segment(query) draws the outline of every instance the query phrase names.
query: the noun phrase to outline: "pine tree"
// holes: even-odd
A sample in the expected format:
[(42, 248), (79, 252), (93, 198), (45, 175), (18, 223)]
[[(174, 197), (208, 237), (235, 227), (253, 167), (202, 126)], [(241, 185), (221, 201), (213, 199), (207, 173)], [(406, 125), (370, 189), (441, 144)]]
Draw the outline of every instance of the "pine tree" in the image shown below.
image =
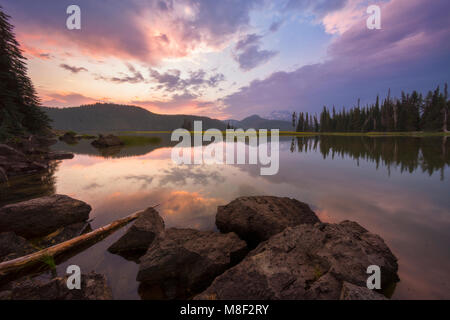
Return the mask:
[(297, 122), (297, 115), (295, 111), (294, 110), (292, 117), (292, 125), (294, 129), (295, 130), (296, 130)]
[(443, 122), (443, 132), (448, 132), (448, 113), (449, 109), (448, 92), (448, 86), (446, 82), (445, 84), (444, 91), (444, 95), (442, 104)]
[(40, 102), (31, 81), (27, 75), (26, 59), (23, 54), (13, 32), (13, 27), (9, 22), (10, 17), (4, 13), (0, 5), (0, 141), (15, 135), (31, 133), (39, 133), (49, 127), (49, 120), (45, 113), (40, 109)]

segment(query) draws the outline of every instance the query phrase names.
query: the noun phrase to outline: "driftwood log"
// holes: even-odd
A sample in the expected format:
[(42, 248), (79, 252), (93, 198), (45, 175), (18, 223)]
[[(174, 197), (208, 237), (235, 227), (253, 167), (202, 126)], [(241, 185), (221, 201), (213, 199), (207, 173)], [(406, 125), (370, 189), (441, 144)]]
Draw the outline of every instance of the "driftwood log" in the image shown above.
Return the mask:
[(12, 280), (23, 275), (38, 271), (44, 268), (48, 269), (49, 267), (48, 261), (53, 259), (53, 261), (63, 261), (71, 257), (80, 252), (80, 249), (85, 249), (100, 241), (122, 227), (135, 220), (144, 212), (144, 210), (132, 214), (88, 233), (78, 236), (69, 240), (25, 256), (1, 263), (0, 264), (0, 283)]

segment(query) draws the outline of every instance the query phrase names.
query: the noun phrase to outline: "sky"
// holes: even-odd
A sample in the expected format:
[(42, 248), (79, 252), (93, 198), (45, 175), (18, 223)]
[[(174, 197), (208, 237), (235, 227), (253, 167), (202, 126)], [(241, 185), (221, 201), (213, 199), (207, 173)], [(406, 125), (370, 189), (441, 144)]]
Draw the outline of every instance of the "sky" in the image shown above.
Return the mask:
[[(450, 1), (446, 0), (246, 0), (69, 0), (0, 0), (0, 5), (11, 18), (17, 38), (28, 60), (29, 73), (44, 106), (68, 107), (99, 102), (115, 103), (140, 106), (153, 112), (167, 114), (192, 114), (224, 119), (241, 119), (254, 114), (275, 119), (288, 119), (293, 111), (319, 113), (324, 106), (353, 107), (360, 98), (362, 104), (375, 102), (377, 94), (384, 98), (390, 88), (394, 97), (414, 89), (424, 93), (450, 80)], [(81, 12), (81, 30), (69, 30), (66, 25), (68, 5), (79, 5)], [(367, 24), (369, 5), (378, 5), (381, 10), (381, 29), (368, 29)]]

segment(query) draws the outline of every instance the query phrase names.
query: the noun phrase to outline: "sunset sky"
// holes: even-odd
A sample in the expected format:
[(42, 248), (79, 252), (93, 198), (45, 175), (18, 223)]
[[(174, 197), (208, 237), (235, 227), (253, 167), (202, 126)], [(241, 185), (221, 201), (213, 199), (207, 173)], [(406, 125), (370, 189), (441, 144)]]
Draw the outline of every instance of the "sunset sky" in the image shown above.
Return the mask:
[[(450, 80), (450, 0), (386, 0), (382, 1), (346, 0), (288, 0), (278, 1), (256, 0), (101, 0), (0, 0), (0, 4), (11, 17), (17, 37), (28, 60), (29, 72), (44, 106), (64, 107), (97, 102), (110, 102), (140, 106), (157, 113), (186, 113), (226, 119), (240, 119), (253, 114), (274, 118), (285, 117), (293, 111), (319, 112), (323, 106), (350, 107), (360, 98), (363, 104), (374, 101), (377, 94), (385, 96), (389, 88), (398, 96), (402, 90), (417, 90), (425, 92)], [(81, 30), (67, 30), (66, 25), (66, 7), (76, 3), (81, 9)], [(381, 7), (381, 30), (370, 30), (366, 27), (367, 7), (374, 3)]]

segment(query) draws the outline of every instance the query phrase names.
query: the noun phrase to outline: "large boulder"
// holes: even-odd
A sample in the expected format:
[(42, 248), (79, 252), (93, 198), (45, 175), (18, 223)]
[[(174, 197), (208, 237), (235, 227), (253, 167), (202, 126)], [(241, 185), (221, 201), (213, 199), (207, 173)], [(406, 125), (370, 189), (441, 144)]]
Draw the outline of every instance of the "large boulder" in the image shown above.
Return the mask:
[(31, 253), (37, 250), (24, 238), (17, 235), (13, 232), (2, 232), (0, 235), (0, 262), (14, 259)]
[(105, 148), (109, 147), (120, 146), (124, 144), (120, 139), (120, 138), (111, 134), (106, 136), (100, 135), (99, 134), (99, 138), (95, 140), (91, 143), (94, 147), (101, 148)]
[(219, 230), (224, 233), (235, 232), (242, 239), (246, 240), (250, 246), (254, 247), (261, 242), (282, 231), (286, 228), (302, 224), (314, 224), (321, 221), (307, 204), (301, 202), (295, 199), (275, 197), (271, 196), (254, 196), (237, 198), (225, 206), (219, 206), (216, 217), (216, 224)]
[(4, 290), (0, 292), (0, 300), (112, 300), (112, 292), (107, 283), (107, 279), (104, 275), (93, 273), (89, 273), (89, 274), (81, 276), (81, 290), (76, 289), (70, 290), (67, 286), (67, 277), (58, 277), (48, 281), (46, 281), (35, 279), (27, 279), (11, 283)]
[(138, 258), (144, 254), (155, 239), (160, 238), (164, 233), (165, 225), (163, 220), (154, 208), (148, 208), (135, 222), (120, 239), (108, 248), (108, 251), (112, 253), (121, 255), (127, 258), (133, 259)]
[(395, 257), (381, 238), (369, 232), (355, 222), (345, 221), (339, 224), (331, 224), (301, 225), (294, 227), (290, 227), (260, 245), (254, 250), (240, 263), (216, 278), (210, 287), (201, 294), (196, 299), (261, 300), (286, 299), (300, 300), (307, 299), (340, 299), (344, 281), (359, 287), (365, 287), (368, 276), (366, 272), (369, 265), (378, 265), (381, 269), (381, 289), (386, 288), (398, 280), (397, 272), (398, 268), (397, 261)]
[(4, 206), (0, 210), (0, 232), (12, 231), (21, 236), (28, 238), (38, 237), (47, 235), (57, 230), (62, 227), (87, 220), (91, 209), (89, 205), (79, 200), (74, 199), (64, 195), (52, 195)]
[(214, 232), (205, 232), (189, 229), (167, 229), (163, 239), (156, 241), (151, 245), (146, 254), (142, 257), (137, 279), (150, 287), (158, 287), (166, 299), (186, 298), (205, 289), (213, 280), (217, 276), (241, 260), (247, 252), (246, 243), (238, 238), (235, 233), (222, 234)]

